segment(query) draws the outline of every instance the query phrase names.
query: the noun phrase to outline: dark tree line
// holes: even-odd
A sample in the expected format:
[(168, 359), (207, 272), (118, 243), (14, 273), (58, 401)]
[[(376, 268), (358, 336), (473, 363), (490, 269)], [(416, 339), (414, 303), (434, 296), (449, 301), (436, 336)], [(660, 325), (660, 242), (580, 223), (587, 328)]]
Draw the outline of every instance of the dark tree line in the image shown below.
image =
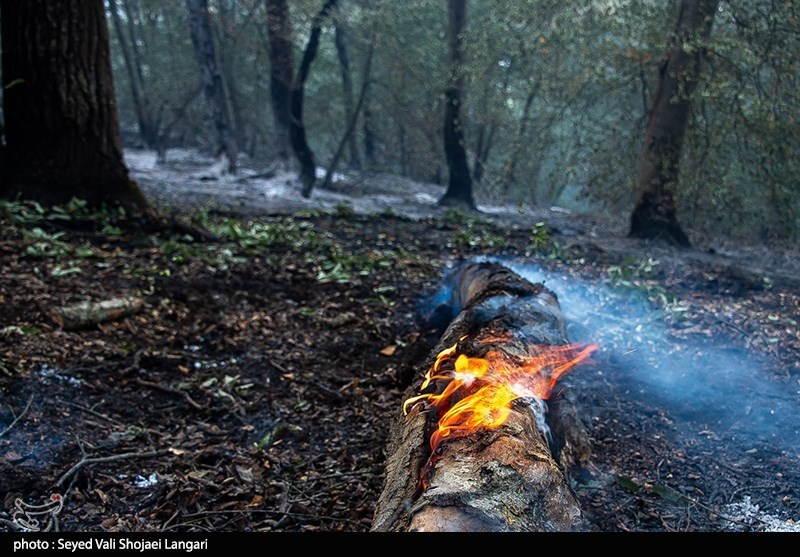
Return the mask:
[[(358, 0), (318, 0), (313, 12), (285, 0), (244, 3), (227, 0), (187, 0), (180, 6), (149, 6), (139, 0), (107, 0), (108, 21), (101, 2), (35, 1), (21, 3), (3, 0), (2, 22), (5, 144), (0, 152), (3, 196), (22, 194), (50, 201), (78, 196), (97, 201), (118, 200), (131, 208), (147, 206), (122, 165), (107, 27), (113, 31), (127, 108), (143, 143), (163, 158), (170, 143), (197, 134), (201, 92), (213, 150), (235, 171), (240, 148), (250, 153), (258, 140), (268, 146), (273, 157), (299, 174), (301, 195), (310, 196), (316, 184), (318, 160), (327, 161), (328, 178), (339, 163), (355, 170), (395, 171), (447, 183), (440, 204), (476, 208), (473, 189), (484, 195), (516, 196), (550, 204), (567, 195), (620, 204), (632, 202), (629, 235), (687, 246), (690, 238), (679, 221), (689, 208), (695, 216), (723, 210), (712, 203), (751, 184), (766, 183), (758, 192), (765, 209), (752, 208), (775, 216), (776, 228), (791, 236), (800, 210), (800, 195), (791, 188), (797, 159), (797, 129), (789, 125), (800, 113), (797, 82), (798, 18), (792, 4), (733, 4), (720, 0), (676, 0), (671, 16), (662, 5), (631, 2), (578, 9), (544, 0), (480, 3), (452, 0), (441, 6), (419, 2), (374, 5)], [(159, 63), (169, 65), (173, 74), (188, 69), (173, 57), (188, 44), (197, 84), (172, 87), (160, 74)], [(263, 74), (267, 95), (260, 98), (260, 85), (237, 81), (245, 61)], [(243, 106), (263, 105), (269, 116), (261, 122), (245, 115)], [(728, 156), (728, 169), (715, 185), (704, 169), (724, 164)], [(245, 27), (258, 30), (262, 45), (236, 33)], [(639, 96), (642, 109), (639, 119), (629, 109)], [(625, 182), (636, 182), (635, 195), (625, 194)], [(730, 139), (713, 128), (726, 124)]]

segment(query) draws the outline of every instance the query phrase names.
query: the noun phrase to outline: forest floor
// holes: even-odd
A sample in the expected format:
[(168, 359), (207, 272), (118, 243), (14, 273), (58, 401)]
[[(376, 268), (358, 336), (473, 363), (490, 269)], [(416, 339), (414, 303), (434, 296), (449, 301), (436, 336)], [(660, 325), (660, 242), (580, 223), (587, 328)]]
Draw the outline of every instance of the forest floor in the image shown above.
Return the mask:
[[(140, 186), (163, 210), (175, 210), (218, 234), (218, 241), (196, 242), (185, 236), (145, 237), (118, 227), (113, 215), (88, 213), (79, 203), (53, 211), (15, 202), (0, 207), (0, 493), (0, 530), (20, 529), (14, 500), (39, 506), (55, 492), (63, 497), (57, 525), (63, 531), (368, 531), (383, 480), (386, 438), (406, 390), (426, 369), (437, 333), (420, 325), (417, 315), (448, 266), (465, 257), (498, 258), (531, 280), (541, 280), (560, 297), (573, 341), (593, 341), (601, 346), (593, 362), (570, 373), (560, 388), (572, 394), (592, 438), (593, 456), (585, 469), (571, 472), (570, 480), (593, 531), (800, 531), (800, 275), (795, 254), (747, 247), (680, 251), (622, 238), (619, 223), (553, 208), (490, 208), (478, 215), (436, 209), (436, 188), (385, 177), (344, 181), (305, 202), (287, 176), (231, 178), (215, 175), (207, 162), (183, 153), (164, 166), (152, 165), (149, 153), (131, 153), (129, 160)], [(144, 306), (124, 317), (73, 331), (53, 315), (64, 305), (124, 297), (142, 298)]]

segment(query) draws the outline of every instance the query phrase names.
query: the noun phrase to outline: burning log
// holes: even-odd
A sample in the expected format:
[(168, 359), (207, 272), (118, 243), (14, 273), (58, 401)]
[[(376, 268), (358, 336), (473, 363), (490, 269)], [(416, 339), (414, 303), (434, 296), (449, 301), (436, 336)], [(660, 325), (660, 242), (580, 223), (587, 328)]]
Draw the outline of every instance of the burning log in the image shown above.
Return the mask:
[[(565, 323), (555, 295), (540, 284), (532, 284), (499, 264), (470, 262), (456, 269), (449, 278), (452, 291), (447, 302), (436, 310), (439, 314), (449, 309), (451, 320), (434, 352), (435, 358), (420, 388), (410, 392), (400, 417), (394, 425), (388, 449), (386, 481), (373, 517), (373, 531), (573, 531), (585, 528), (580, 507), (549, 446), (550, 429), (544, 418), (545, 402), (560, 375), (588, 356), (597, 347), (567, 345)], [(556, 418), (563, 463), (585, 460), (589, 444), (575, 412), (567, 401), (560, 401)]]

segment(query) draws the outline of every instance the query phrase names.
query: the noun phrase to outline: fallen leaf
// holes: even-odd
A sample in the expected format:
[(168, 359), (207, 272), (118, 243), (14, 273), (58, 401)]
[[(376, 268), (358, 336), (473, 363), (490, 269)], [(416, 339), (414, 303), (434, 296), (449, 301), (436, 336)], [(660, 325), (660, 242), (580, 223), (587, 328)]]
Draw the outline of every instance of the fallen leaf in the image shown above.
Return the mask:
[(396, 351), (397, 347), (396, 345), (389, 345), (380, 350), (379, 353), (385, 356), (389, 357), (393, 356)]

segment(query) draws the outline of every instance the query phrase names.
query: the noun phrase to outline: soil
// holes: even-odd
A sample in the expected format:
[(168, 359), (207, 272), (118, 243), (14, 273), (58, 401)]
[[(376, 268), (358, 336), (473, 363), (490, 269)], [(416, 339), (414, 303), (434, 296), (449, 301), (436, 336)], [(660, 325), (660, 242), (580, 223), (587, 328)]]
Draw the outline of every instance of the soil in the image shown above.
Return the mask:
[[(212, 208), (200, 220), (221, 234), (220, 240), (198, 244), (180, 236), (149, 237), (96, 220), (38, 217), (22, 222), (0, 212), (0, 388), (3, 402), (0, 412), (0, 529), (16, 531), (15, 500), (38, 506), (56, 492), (63, 497), (57, 527), (64, 531), (368, 531), (382, 483), (389, 425), (398, 415), (405, 389), (420, 378), (438, 333), (418, 319), (426, 298), (454, 260), (480, 256), (500, 257), (516, 265), (534, 265), (561, 298), (574, 340), (587, 341), (598, 315), (625, 320), (627, 306), (636, 305), (650, 321), (631, 325), (616, 336), (606, 326), (596, 360), (572, 373), (560, 388), (573, 396), (592, 437), (593, 455), (586, 468), (568, 473), (593, 531), (800, 531), (800, 449), (795, 420), (780, 421), (800, 411), (800, 292), (793, 255), (752, 248), (678, 251), (620, 237), (598, 217), (540, 208), (511, 220), (496, 211), (477, 216), (440, 212), (416, 196), (417, 213), (357, 206), (371, 191), (366, 185), (348, 206), (333, 192), (320, 192), (323, 201), (316, 207), (230, 203), (169, 192), (158, 188), (165, 178), (140, 171), (134, 175), (159, 206), (191, 215), (199, 205)], [(86, 300), (98, 301), (127, 296), (143, 297), (143, 310), (78, 330), (65, 330), (53, 316), (54, 309)], [(718, 383), (701, 380), (695, 396), (666, 397), (662, 385), (648, 380), (687, 350)], [(560, 285), (580, 282), (599, 295), (590, 313)], [(734, 354), (714, 369), (703, 354)], [(656, 323), (664, 338), (655, 345), (647, 334)], [(642, 354), (635, 367), (626, 364), (628, 350)], [(727, 404), (712, 397), (714, 391), (730, 394)], [(176, 163), (168, 169), (177, 177), (187, 170)], [(549, 233), (533, 233), (543, 220)]]

